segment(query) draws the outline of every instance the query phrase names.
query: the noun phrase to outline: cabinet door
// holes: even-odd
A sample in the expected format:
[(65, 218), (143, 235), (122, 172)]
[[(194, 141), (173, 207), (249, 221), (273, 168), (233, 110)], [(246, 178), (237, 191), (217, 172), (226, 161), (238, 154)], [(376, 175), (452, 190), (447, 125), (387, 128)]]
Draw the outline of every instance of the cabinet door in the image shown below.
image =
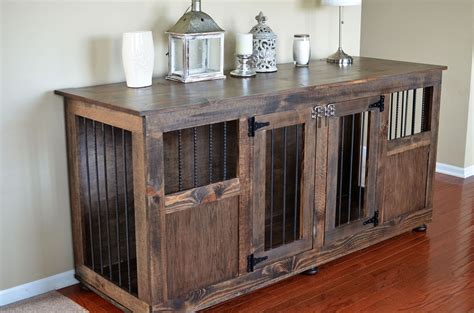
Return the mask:
[(260, 262), (254, 267), (259, 267), (282, 258), (311, 249), (313, 244), (312, 236), (314, 191), (312, 189), (314, 181), (315, 131), (315, 121), (311, 119), (311, 110), (285, 112), (254, 117), (254, 125), (261, 128), (256, 131), (253, 138), (252, 194), (253, 228), (253, 257)]
[(342, 239), (371, 227), (378, 226), (378, 211), (376, 207), (376, 177), (379, 140), (378, 131), (380, 127), (380, 108), (373, 107), (383, 98), (379, 97), (372, 97), (330, 105), (333, 110), (333, 116), (328, 121), (328, 155), (327, 178), (327, 188), (325, 246), (336, 241)]

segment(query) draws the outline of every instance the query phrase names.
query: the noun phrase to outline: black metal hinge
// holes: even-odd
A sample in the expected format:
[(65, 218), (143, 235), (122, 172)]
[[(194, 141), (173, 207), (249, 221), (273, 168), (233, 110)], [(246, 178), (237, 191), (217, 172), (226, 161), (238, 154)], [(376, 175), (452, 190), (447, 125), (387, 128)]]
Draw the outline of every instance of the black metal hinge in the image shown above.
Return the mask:
[(255, 118), (256, 117), (253, 117), (248, 119), (248, 136), (251, 137), (255, 137), (255, 135), (256, 131), (262, 128), (270, 125), (270, 123), (268, 122), (257, 122)]
[(375, 228), (376, 227), (379, 225), (379, 211), (375, 211), (374, 214), (374, 216), (368, 220), (363, 223), (363, 225), (373, 224)]
[(254, 254), (252, 254), (247, 257), (247, 272), (253, 272), (254, 270), (254, 268), (257, 264), (262, 262), (268, 259), (268, 256), (262, 257), (259, 258), (254, 256)]
[(369, 108), (369, 109), (378, 108), (380, 109), (380, 112), (383, 112), (385, 108), (385, 96), (381, 96), (379, 101), (370, 105)]

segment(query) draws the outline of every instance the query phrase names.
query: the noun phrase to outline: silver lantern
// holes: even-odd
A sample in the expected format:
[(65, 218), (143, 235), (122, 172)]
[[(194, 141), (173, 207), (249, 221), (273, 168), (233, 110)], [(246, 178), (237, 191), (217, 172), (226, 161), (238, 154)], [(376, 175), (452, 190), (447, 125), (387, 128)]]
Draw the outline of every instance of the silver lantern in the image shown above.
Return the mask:
[(265, 24), (267, 19), (261, 11), (256, 18), (258, 24), (251, 29), (250, 33), (254, 34), (253, 35), (254, 59), (256, 71), (260, 73), (273, 72), (277, 72), (276, 60), (277, 50), (276, 52), (277, 40), (277, 35), (273, 32), (271, 28)]
[(191, 11), (185, 13), (173, 27), (166, 32), (169, 37), (169, 67), (167, 79), (179, 81), (186, 83), (206, 80), (225, 79), (224, 70), (224, 32), (209, 15), (201, 11), (201, 0), (192, 0), (192, 4)]

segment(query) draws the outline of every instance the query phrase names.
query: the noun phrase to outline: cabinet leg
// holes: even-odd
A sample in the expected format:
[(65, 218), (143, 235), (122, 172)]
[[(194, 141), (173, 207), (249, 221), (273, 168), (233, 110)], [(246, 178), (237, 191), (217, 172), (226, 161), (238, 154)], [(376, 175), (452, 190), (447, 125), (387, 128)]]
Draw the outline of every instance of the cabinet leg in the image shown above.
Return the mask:
[(301, 273), (304, 275), (309, 275), (307, 276), (313, 275), (317, 275), (315, 274), (319, 273), (319, 268), (317, 267), (313, 267)]
[(424, 224), (418, 227), (413, 229), (413, 231), (418, 232), (426, 232), (427, 230), (427, 226), (428, 225)]

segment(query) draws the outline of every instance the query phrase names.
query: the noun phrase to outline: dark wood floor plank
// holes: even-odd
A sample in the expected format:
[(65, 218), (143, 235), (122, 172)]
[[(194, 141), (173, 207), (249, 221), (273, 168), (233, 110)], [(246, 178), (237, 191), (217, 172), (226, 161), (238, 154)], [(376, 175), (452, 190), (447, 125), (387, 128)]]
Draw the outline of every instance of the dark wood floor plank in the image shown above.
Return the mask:
[[(474, 312), (474, 231), (474, 179), (464, 180), (437, 174), (434, 193), (434, 212), (433, 221), (426, 234), (407, 233), (337, 260), (321, 267), (321, 272), (315, 276), (296, 276), (276, 284), (209, 309), (205, 312), (348, 312), (375, 312), (379, 313), (399, 311), (406, 312)], [(74, 286), (59, 291), (92, 312), (121, 312), (111, 304), (91, 292), (86, 292)]]

